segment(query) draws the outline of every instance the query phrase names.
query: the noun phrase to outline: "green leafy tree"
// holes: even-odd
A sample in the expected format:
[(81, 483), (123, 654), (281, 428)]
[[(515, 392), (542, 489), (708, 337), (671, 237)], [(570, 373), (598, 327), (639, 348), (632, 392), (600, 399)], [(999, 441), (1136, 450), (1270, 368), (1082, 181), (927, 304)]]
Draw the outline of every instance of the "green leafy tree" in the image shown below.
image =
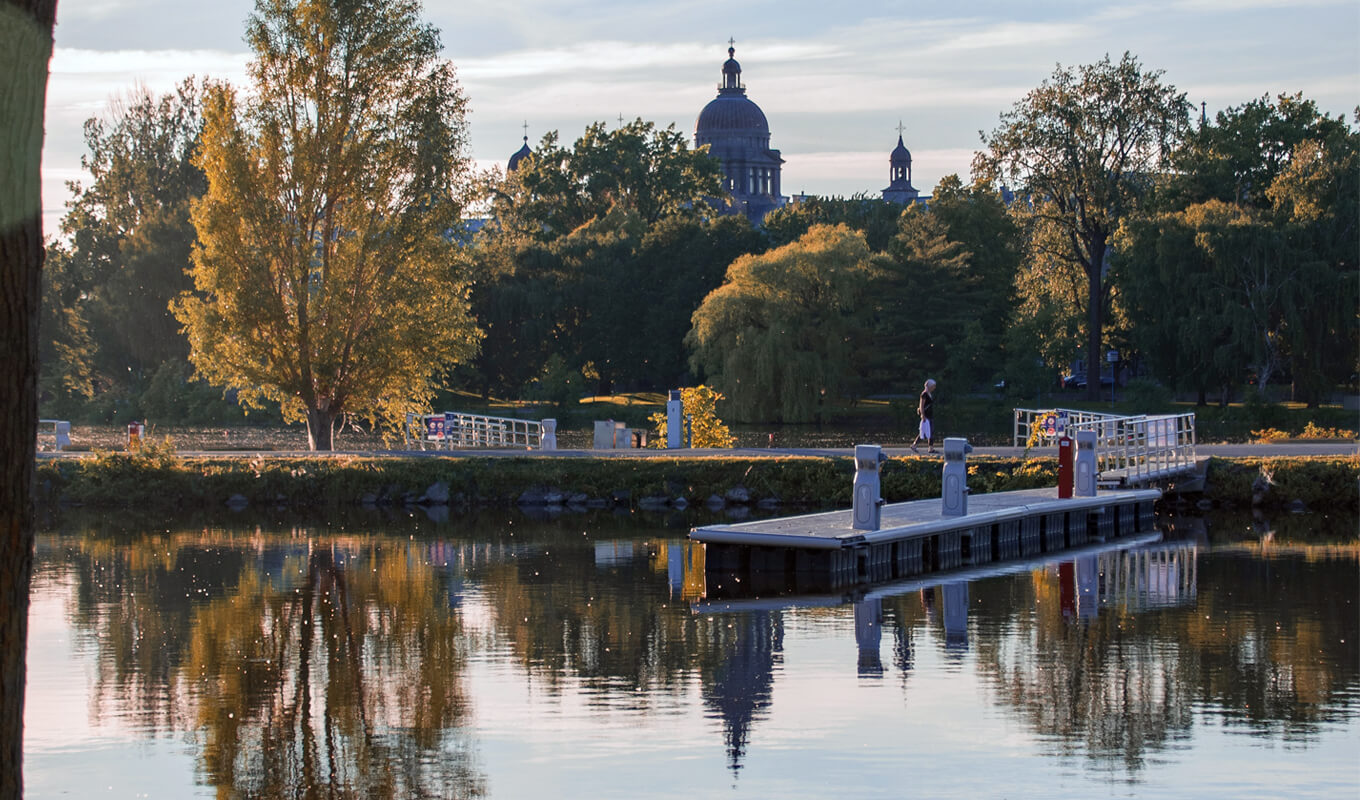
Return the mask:
[(193, 163), (202, 127), (202, 87), (189, 78), (168, 94), (156, 96), (143, 88), (113, 103), (109, 116), (87, 119), (83, 131), (88, 151), (81, 164), (91, 175), (90, 184), (69, 183), (73, 195), (61, 225), (66, 241), (50, 245), (52, 259), (59, 267), (44, 281), (45, 316), (51, 327), (44, 327), (44, 395), (88, 398), (97, 391), (133, 392), (166, 361), (182, 361), (188, 356), (188, 344), (169, 308), (172, 299), (193, 285), (188, 273), (195, 234), (189, 215), (189, 204), (204, 192), (203, 172)]
[[(1014, 306), (1014, 286), (1020, 263), (1022, 234), (995, 187), (981, 181), (965, 187), (956, 175), (948, 175), (937, 184), (928, 210), (941, 225), (944, 236), (966, 253), (966, 265), (960, 268), (946, 268), (939, 273), (939, 281), (930, 289), (928, 317), (936, 317), (950, 332), (945, 343), (947, 357), (941, 368), (954, 382), (963, 386), (995, 382), (1003, 361), (997, 355), (1007, 353), (1004, 343)], [(901, 227), (906, 228), (906, 214)], [(921, 382), (914, 380), (913, 389)]]
[(85, 282), (78, 274), (69, 249), (58, 242), (48, 245), (42, 277), (40, 360), (40, 389), (44, 399), (65, 397), (89, 399), (94, 393), (96, 383), (94, 359), (97, 343), (91, 331), (83, 286)]
[[(1184, 95), (1162, 81), (1160, 72), (1147, 72), (1128, 52), (1115, 64), (1108, 56), (1095, 64), (1069, 69), (1059, 66), (1051, 77), (1001, 116), (1001, 125), (985, 138), (987, 151), (979, 155), (976, 170), (985, 177), (1009, 181), (1026, 199), (1015, 205), (1024, 211), (1031, 244), (1028, 260), (1052, 262), (1037, 268), (1047, 273), (1062, 268), (1062, 279), (1075, 268), (1083, 278), (1084, 291), (1079, 308), (1085, 313), (1087, 364), (1095, 370), (1103, 350), (1102, 329), (1110, 293), (1105, 281), (1107, 252), (1120, 221), (1141, 208), (1152, 178), (1165, 168), (1168, 157), (1188, 130), (1188, 104)], [(1088, 380), (1088, 398), (1098, 398), (1099, 380)]]
[(863, 390), (906, 392), (929, 376), (938, 376), (957, 367), (964, 336), (975, 328), (977, 316), (966, 297), (974, 283), (969, 271), (970, 253), (959, 243), (950, 239), (943, 222), (934, 214), (917, 205), (902, 212), (896, 237), (890, 242), (886, 258), (875, 259), (870, 288), (866, 295), (866, 309), (872, 309), (872, 334), (869, 347), (855, 349), (861, 355), (853, 362), (864, 378)]
[(1285, 95), (1272, 102), (1264, 98), (1222, 112), (1192, 135), (1175, 158), (1179, 168), (1159, 194), (1160, 213), (1146, 220), (1125, 221), (1116, 268), (1135, 317), (1138, 345), (1154, 355), (1153, 367), (1165, 382), (1197, 389), (1202, 404), (1208, 389), (1217, 389), (1223, 403), (1251, 369), (1262, 392), (1273, 376), (1288, 371), (1293, 377), (1296, 398), (1316, 404), (1326, 390), (1353, 374), (1358, 353), (1355, 307), (1360, 306), (1357, 227), (1357, 135), (1341, 118), (1330, 119), (1300, 95)]
[(886, 250), (890, 242), (898, 234), (898, 219), (904, 210), (904, 206), (861, 194), (857, 194), (847, 199), (838, 197), (828, 198), (811, 197), (801, 202), (776, 209), (766, 216), (762, 226), (772, 245), (777, 247), (796, 241), (815, 224), (831, 225), (842, 224), (863, 234), (869, 247), (876, 252)]
[(459, 229), (466, 178), (464, 99), (450, 63), (441, 59), (438, 31), (419, 20), (420, 5), (412, 0), (388, 3), (327, 0), (258, 0), (246, 34), (255, 57), (250, 67), (252, 92), (242, 97), (225, 85), (208, 91), (200, 163), (209, 187), (192, 212), (200, 243), (194, 253), (195, 293), (182, 295), (174, 311), (189, 333), (194, 367), (211, 382), (236, 389), (247, 406), (278, 404), (287, 420), (306, 420), (311, 448), (330, 450), (334, 423), (344, 413), (395, 423), (406, 411), (426, 406), (442, 374), (476, 352), (478, 333), (468, 308), (469, 271), (451, 233)]
[(693, 327), (686, 339), (693, 351), (691, 365), (711, 378), (714, 384), (730, 398), (733, 417), (747, 421), (808, 422), (817, 418), (824, 395), (838, 396), (852, 376), (851, 355), (866, 326), (857, 316), (871, 272), (871, 254), (862, 234), (843, 226), (817, 226), (795, 242), (757, 256), (740, 257), (727, 269), (726, 284), (709, 294), (693, 316)]
[(1284, 219), (1300, 272), (1298, 289), (1287, 309), (1286, 342), (1296, 398), (1316, 407), (1330, 388), (1347, 381), (1360, 363), (1360, 205), (1360, 132), (1341, 124), (1297, 144), (1290, 161), (1266, 190), (1278, 217)]
[[(760, 237), (744, 222), (716, 215), (706, 199), (721, 194), (721, 172), (714, 158), (689, 148), (683, 134), (638, 120), (614, 129), (595, 123), (569, 148), (559, 146), (556, 133), (546, 134), (533, 154), (490, 188), (493, 220), (477, 240), (476, 252), (484, 277), (473, 291), (474, 308), (488, 335), (475, 370), (484, 391), (518, 392), (529, 382), (541, 383), (550, 357), (556, 354), (573, 370), (591, 373), (598, 392), (607, 393), (618, 380), (645, 387), (675, 385), (685, 373), (682, 339), (689, 327), (689, 318), (704, 295), (720, 283), (724, 267), (738, 255), (760, 246)], [(553, 361), (555, 375), (563, 364)]]
[[(680, 389), (683, 413), (690, 418), (691, 446), (697, 448), (730, 448), (736, 440), (717, 414), (717, 403), (725, 398), (722, 394), (705, 385)], [(650, 445), (656, 448), (666, 448), (669, 426), (667, 413), (663, 411), (651, 415), (648, 419), (656, 428), (656, 435)]]

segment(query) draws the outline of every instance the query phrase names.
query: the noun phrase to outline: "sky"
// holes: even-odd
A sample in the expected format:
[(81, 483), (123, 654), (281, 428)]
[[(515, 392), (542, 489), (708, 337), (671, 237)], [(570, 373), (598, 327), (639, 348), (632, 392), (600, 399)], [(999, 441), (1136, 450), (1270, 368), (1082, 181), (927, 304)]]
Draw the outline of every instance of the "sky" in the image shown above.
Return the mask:
[[(967, 179), (973, 154), (1009, 109), (1055, 70), (1131, 53), (1211, 114), (1268, 95), (1301, 92), (1331, 114), (1351, 117), (1360, 100), (1360, 4), (1352, 0), (1166, 0), (926, 3), (903, 0), (726, 0), (618, 0), (458, 2), (425, 0), (424, 17), (441, 30), (446, 57), (454, 64), (469, 102), (470, 156), (484, 166), (503, 165), (528, 134), (531, 144), (553, 129), (569, 144), (592, 122), (643, 119), (675, 127), (692, 138), (698, 112), (716, 95), (729, 38), (734, 39), (748, 95), (767, 114), (773, 148), (782, 150), (784, 194), (838, 195), (875, 194), (888, 184), (888, 157), (901, 127), (913, 160), (913, 184), (925, 194), (951, 172)], [(245, 69), (250, 57), (242, 36), (252, 0), (60, 0), (48, 91), (43, 181), (44, 229), (54, 235), (70, 194), (66, 182), (84, 179), (82, 124), (89, 117), (109, 115), (110, 103), (140, 87), (166, 93), (187, 75), (208, 76), (246, 86)]]

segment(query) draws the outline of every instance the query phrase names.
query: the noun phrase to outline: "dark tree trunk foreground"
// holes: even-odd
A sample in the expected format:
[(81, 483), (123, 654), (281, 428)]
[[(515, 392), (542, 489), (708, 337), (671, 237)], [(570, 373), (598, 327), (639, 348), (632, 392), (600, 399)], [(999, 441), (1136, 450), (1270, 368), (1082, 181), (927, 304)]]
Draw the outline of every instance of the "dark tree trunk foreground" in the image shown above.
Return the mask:
[(41, 221), (40, 170), (46, 83), (51, 52), (56, 0), (0, 0), (0, 354), (0, 488), (0, 800), (20, 800), (23, 794), (23, 723), (30, 578), (33, 561), (32, 497), (37, 419), (37, 332), (40, 273), (44, 253)]

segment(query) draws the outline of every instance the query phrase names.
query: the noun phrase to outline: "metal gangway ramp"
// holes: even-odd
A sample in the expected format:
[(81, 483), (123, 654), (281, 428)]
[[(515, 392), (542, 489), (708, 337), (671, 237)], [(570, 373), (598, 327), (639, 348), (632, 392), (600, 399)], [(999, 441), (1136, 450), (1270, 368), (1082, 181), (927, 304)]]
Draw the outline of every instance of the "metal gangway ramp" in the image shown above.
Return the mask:
[(1014, 409), (1014, 447), (1057, 447), (1059, 431), (1064, 430), (1075, 438), (1076, 431), (1087, 430), (1096, 432), (1096, 447), (1098, 483), (1102, 488), (1130, 488), (1150, 485), (1193, 474), (1197, 471), (1195, 416), (1194, 412), (1159, 415), (1118, 415), (1074, 409)]
[(417, 446), (421, 449), (447, 450), (484, 448), (499, 449), (542, 449), (544, 444), (545, 421), (490, 416), (459, 412), (446, 412), (438, 414), (407, 413), (403, 439), (407, 449)]

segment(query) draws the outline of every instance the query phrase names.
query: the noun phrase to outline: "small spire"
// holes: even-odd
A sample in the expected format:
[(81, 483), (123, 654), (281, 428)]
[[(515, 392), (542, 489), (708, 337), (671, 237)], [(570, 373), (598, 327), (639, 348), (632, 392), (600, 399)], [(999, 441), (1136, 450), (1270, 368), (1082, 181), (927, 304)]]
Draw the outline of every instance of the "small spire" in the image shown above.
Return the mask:
[(525, 120), (522, 126), (524, 133), (523, 139), (525, 144), (527, 144), (527, 130), (528, 126), (527, 124), (527, 120)]
[(622, 114), (620, 113), (618, 117), (618, 123), (621, 128), (624, 124), (624, 118)]
[(897, 126), (897, 130), (899, 133), (899, 139), (901, 139), (903, 135), (904, 131), (904, 125), (899, 118), (899, 125)]

